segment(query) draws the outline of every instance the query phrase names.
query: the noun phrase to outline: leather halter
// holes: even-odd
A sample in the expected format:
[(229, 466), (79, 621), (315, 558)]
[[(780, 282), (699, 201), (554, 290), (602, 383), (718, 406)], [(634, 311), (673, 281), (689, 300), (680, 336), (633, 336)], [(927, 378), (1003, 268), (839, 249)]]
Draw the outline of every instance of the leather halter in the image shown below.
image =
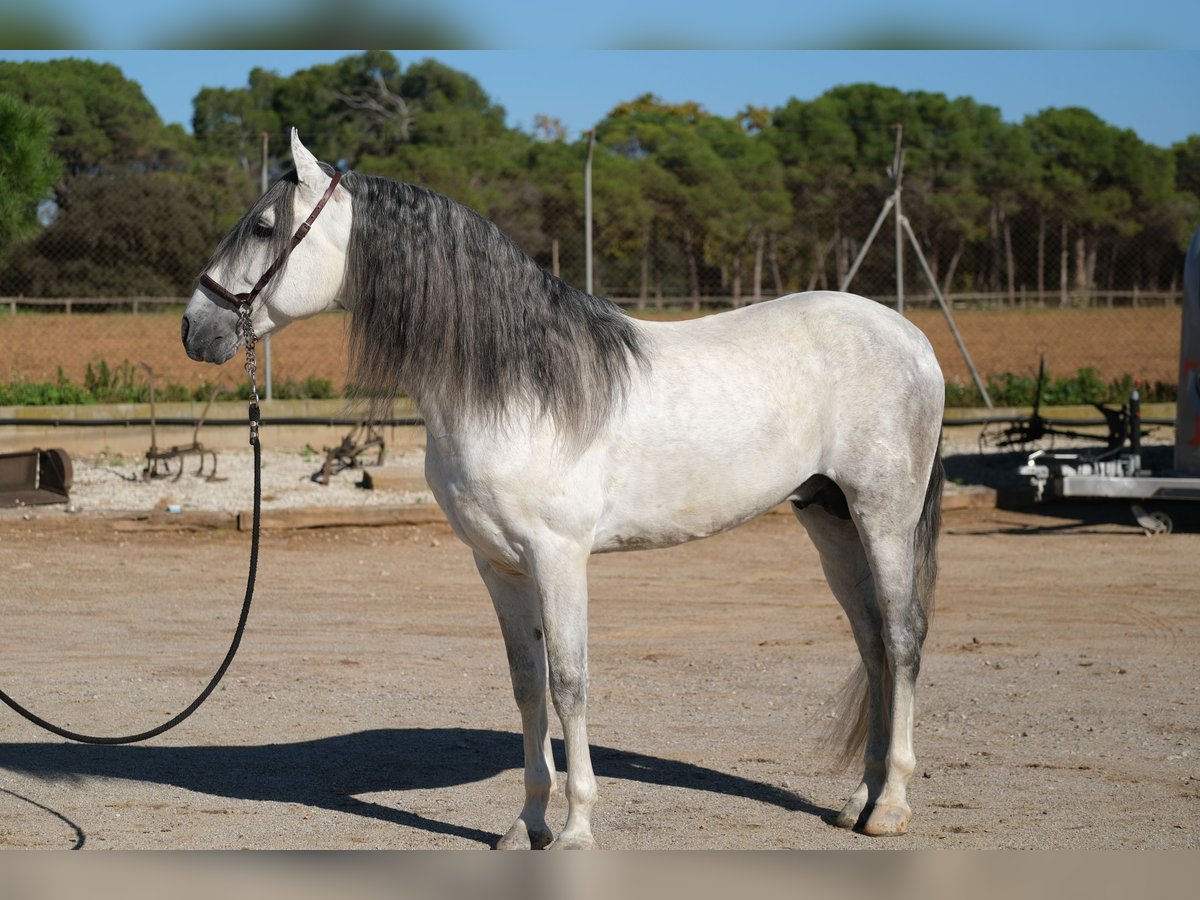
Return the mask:
[(217, 282), (206, 273), (202, 274), (198, 284), (238, 307), (247, 306), (252, 303), (273, 277), (291, 253), (310, 231), (313, 224), (334, 192), (344, 173), (337, 172), (332, 175), (331, 180), (322, 197), (305, 221), (300, 225), (287, 246), (283, 249), (249, 292), (235, 294)]

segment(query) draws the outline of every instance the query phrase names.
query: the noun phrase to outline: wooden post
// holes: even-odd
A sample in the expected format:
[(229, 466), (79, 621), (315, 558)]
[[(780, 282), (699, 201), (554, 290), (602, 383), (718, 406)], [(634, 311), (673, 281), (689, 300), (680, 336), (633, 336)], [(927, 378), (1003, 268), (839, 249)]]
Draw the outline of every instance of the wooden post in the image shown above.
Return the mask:
[(593, 294), (593, 262), (592, 253), (593, 249), (592, 216), (592, 164), (595, 135), (595, 130), (591, 129), (588, 134), (588, 142), (584, 173), (585, 211), (585, 289), (588, 294)]

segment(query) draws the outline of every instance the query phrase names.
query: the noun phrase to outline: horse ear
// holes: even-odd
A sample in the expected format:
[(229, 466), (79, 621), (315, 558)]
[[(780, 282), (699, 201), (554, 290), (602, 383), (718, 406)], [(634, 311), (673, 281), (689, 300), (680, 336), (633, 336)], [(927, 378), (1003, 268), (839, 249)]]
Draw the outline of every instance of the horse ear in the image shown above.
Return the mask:
[(290, 134), (291, 150), (299, 181), (303, 185), (310, 187), (317, 187), (323, 185), (327, 178), (314, 155), (304, 146), (299, 137), (297, 129), (293, 127)]

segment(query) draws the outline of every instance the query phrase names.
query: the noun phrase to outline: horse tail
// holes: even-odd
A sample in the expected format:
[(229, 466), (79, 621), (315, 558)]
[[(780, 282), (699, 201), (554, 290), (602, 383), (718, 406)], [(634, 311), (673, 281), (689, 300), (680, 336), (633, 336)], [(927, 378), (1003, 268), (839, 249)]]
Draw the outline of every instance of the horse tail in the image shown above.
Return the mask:
[[(921, 515), (914, 534), (915, 583), (913, 587), (926, 623), (932, 618), (934, 607), (934, 592), (938, 570), (937, 555), (937, 546), (941, 525), (941, 505), (945, 476), (942, 460), (942, 443), (940, 437), (933, 461)], [(926, 629), (921, 628), (920, 637), (923, 643)]]
[[(923, 644), (928, 623), (934, 612), (934, 592), (938, 568), (936, 552), (941, 523), (941, 503), (945, 477), (941, 451), (942, 445), (940, 437), (937, 452), (934, 457), (921, 512), (913, 537), (914, 565), (914, 594), (920, 610), (919, 640)], [(843, 713), (835, 717), (825, 738), (825, 743), (833, 752), (836, 768), (842, 771), (861, 757), (865, 748), (869, 726), (869, 699), (867, 671), (861, 662), (829, 704)], [(889, 694), (892, 686), (890, 672), (884, 671), (883, 694)]]

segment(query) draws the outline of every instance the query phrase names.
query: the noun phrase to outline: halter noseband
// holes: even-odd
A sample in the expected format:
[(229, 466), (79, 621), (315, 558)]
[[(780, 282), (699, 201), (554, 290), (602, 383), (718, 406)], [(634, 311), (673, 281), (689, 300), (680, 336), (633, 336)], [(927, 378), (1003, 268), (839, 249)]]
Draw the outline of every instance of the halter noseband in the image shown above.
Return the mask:
[(201, 275), (199, 281), (200, 285), (231, 303), (237, 308), (248, 307), (266, 286), (291, 253), (310, 231), (313, 224), (334, 192), (344, 173), (338, 172), (333, 174), (331, 180), (322, 197), (305, 221), (300, 225), (287, 246), (283, 249), (249, 292), (235, 294), (217, 282), (206, 273)]

